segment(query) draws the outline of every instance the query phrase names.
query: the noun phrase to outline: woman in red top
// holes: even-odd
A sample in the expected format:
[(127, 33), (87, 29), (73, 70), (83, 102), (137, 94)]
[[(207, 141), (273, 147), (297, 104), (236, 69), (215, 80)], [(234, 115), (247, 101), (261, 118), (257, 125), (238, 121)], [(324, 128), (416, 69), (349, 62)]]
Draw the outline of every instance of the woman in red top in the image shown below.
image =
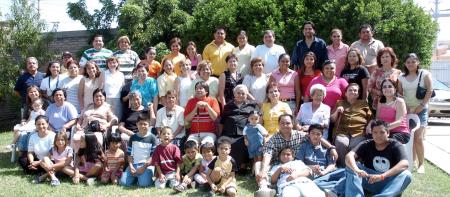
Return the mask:
[(306, 53), (303, 59), (304, 63), (304, 66), (302, 67), (297, 71), (299, 75), (300, 83), (301, 96), (302, 96), (304, 103), (305, 101), (305, 91), (307, 88), (311, 80), (316, 77), (321, 75), (321, 71), (317, 69), (316, 62), (316, 56), (313, 52), (309, 52), (307, 53)]

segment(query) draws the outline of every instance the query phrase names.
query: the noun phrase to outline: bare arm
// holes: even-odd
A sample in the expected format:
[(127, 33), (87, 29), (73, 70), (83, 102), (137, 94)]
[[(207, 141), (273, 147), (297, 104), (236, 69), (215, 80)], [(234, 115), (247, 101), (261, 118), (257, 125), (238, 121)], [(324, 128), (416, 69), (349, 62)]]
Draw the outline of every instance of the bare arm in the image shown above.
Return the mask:
[[(405, 117), (404, 117), (406, 113), (406, 104), (405, 104), (403, 99), (399, 98), (397, 98), (396, 107), (396, 120), (388, 125), (390, 130), (395, 128), (401, 125), (402, 122)], [(378, 114), (378, 111), (377, 112)]]
[(362, 79), (362, 99), (367, 101), (368, 97), (368, 78), (364, 78), (366, 79)]
[[(176, 95), (177, 95), (179, 96), (181, 91), (180, 90), (180, 83), (181, 83), (178, 77), (177, 77), (174, 84), (174, 90), (176, 91)], [(180, 105), (180, 100), (178, 99), (176, 99), (176, 104), (179, 105)]]
[(124, 122), (120, 122), (118, 128), (121, 133), (124, 133), (128, 135), (129, 136), (133, 135), (134, 134), (133, 131), (126, 129), (124, 125), (126, 124)]
[(218, 101), (223, 104), (221, 105), (224, 106), (225, 104), (225, 99), (224, 95), (225, 87), (225, 75), (226, 74), (222, 73), (219, 78), (219, 82), (218, 89), (219, 93), (218, 94)]
[(297, 114), (300, 108), (301, 98), (301, 91), (300, 80), (298, 75), (296, 75), (295, 80), (295, 87), (296, 107), (294, 112), (292, 113), (295, 115)]
[(79, 85), (78, 94), (78, 98), (80, 109), (81, 112), (84, 108), (84, 92), (85, 84), (85, 80), (86, 79), (82, 78)]

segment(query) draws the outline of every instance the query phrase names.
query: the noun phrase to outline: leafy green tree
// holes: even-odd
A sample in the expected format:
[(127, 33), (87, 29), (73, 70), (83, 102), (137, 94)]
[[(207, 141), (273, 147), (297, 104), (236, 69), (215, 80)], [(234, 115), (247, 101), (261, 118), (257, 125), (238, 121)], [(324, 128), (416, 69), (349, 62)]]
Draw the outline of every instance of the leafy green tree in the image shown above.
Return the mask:
[(20, 73), (21, 69), (24, 69), (26, 57), (34, 56), (39, 60), (41, 67), (47, 62), (54, 57), (54, 54), (48, 51), (48, 44), (52, 41), (53, 37), (52, 33), (44, 33), (47, 29), (45, 23), (39, 19), (39, 15), (33, 5), (29, 4), (27, 0), (13, 0), (9, 15), (6, 15), (6, 20), (0, 24), (0, 75), (2, 76), (0, 79), (0, 100), (12, 94), (15, 82)]
[(78, 20), (89, 30), (93, 30), (95, 31), (104, 29), (108, 29), (111, 27), (111, 23), (115, 20), (118, 15), (120, 9), (125, 1), (126, 0), (120, 0), (117, 5), (111, 0), (98, 0), (102, 4), (102, 8), (100, 10), (96, 9), (93, 14), (90, 14), (87, 8), (86, 4), (86, 0), (79, 0), (78, 2), (70, 3), (70, 1), (67, 5), (67, 12), (70, 17), (74, 20)]

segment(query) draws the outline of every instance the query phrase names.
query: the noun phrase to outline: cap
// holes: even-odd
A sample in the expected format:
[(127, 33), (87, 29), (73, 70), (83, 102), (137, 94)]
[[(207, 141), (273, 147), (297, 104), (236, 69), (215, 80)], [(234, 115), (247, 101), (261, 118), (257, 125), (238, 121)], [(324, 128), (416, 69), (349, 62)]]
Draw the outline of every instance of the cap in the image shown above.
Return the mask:
[(62, 57), (73, 57), (71, 52), (67, 51), (65, 51), (64, 53), (63, 51)]

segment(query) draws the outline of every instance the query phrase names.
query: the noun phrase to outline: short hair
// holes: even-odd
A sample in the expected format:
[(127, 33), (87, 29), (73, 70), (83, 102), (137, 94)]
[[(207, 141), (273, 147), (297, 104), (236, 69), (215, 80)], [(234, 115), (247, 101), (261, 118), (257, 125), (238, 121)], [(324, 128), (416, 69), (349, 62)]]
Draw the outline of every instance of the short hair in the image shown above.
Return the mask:
[(238, 61), (239, 60), (237, 56), (234, 54), (232, 53), (230, 54), (226, 57), (225, 62), (229, 63), (228, 62), (228, 61), (234, 58), (235, 59)]
[(139, 113), (139, 114), (137, 118), (137, 122), (144, 121), (150, 123), (150, 116), (148, 112), (143, 112)]
[(204, 88), (207, 93), (206, 97), (207, 96), (209, 96), (209, 85), (204, 81), (200, 81), (196, 83), (194, 87), (195, 87), (196, 90), (197, 86), (199, 86), (203, 88)]
[(282, 148), (278, 153), (278, 157), (280, 157), (282, 152), (285, 150), (290, 150), (291, 151), (293, 156), (295, 157), (295, 150), (290, 146), (286, 146), (282, 147)]
[(131, 44), (130, 40), (128, 36), (122, 36), (118, 38), (117, 43), (117, 47), (121, 48), (120, 47), (120, 42), (125, 41), (129, 43), (130, 44)]
[(370, 124), (370, 128), (373, 130), (374, 127), (378, 126), (382, 126), (384, 130), (387, 130), (385, 131), (389, 132), (389, 123), (385, 121), (381, 120), (375, 120)]
[[(112, 56), (108, 58), (107, 58), (106, 62), (108, 70), (109, 68), (108, 64), (111, 62), (116, 61), (118, 64), (119, 62), (119, 59), (117, 57), (113, 56)], [(116, 70), (119, 70), (120, 65), (119, 63), (117, 67)]]
[(315, 24), (311, 21), (305, 21), (302, 25), (302, 30), (303, 30), (305, 26), (309, 24), (309, 26), (310, 24), (313, 29), (314, 31), (315, 29)]
[(67, 68), (71, 65), (73, 64), (77, 66), (79, 69), (80, 67), (80, 66), (76, 60), (72, 59), (68, 61), (67, 61), (65, 65), (63, 65)]
[(294, 119), (293, 115), (285, 113), (281, 115), (278, 117), (278, 124), (280, 122), (283, 117), (289, 117), (292, 122)]
[(203, 61), (199, 62), (196, 69), (197, 69), (197, 73), (198, 72), (206, 68), (207, 67), (212, 71), (210, 72), (214, 71), (212, 69), (211, 63), (212, 64), (209, 60), (201, 60)]
[(251, 67), (250, 70), (250, 74), (253, 75), (254, 75), (253, 68), (253, 66), (257, 63), (262, 63), (262, 64), (264, 68), (264, 62), (262, 58), (260, 57), (257, 57), (253, 58), (250, 62)]
[(196, 141), (194, 140), (187, 140), (184, 145), (184, 148), (185, 150), (191, 148), (198, 150), (198, 145)]
[(231, 148), (231, 144), (232, 144), (230, 140), (227, 138), (220, 138), (222, 139), (218, 140), (217, 144), (217, 148), (223, 145), (229, 145)]
[(218, 32), (216, 31), (223, 30), (226, 34), (226, 31), (224, 27), (222, 26), (218, 26), (214, 29), (214, 33)]
[(59, 62), (57, 61), (50, 61), (47, 66), (46, 73), (46, 77), (48, 77), (52, 75), (50, 69), (53, 64), (58, 64), (59, 66)]
[(56, 92), (61, 91), (62, 91), (65, 98), (66, 100), (67, 98), (67, 94), (65, 90), (66, 89), (61, 88), (57, 88), (53, 90), (51, 96), (52, 97), (54, 97), (56, 93)]
[(168, 95), (172, 95), (176, 97), (177, 97), (177, 91), (173, 90), (175, 89), (170, 89), (172, 90), (168, 90), (166, 93), (166, 97)]
[(84, 69), (84, 77), (89, 78), (89, 76), (87, 70), (88, 65), (94, 66), (96, 69), (95, 77), (97, 78), (99, 77), (101, 72), (98, 66), (95, 62), (91, 61), (89, 61), (85, 64)]
[(391, 57), (392, 60), (391, 65), (392, 68), (395, 68), (398, 62), (397, 56), (396, 55), (394, 51), (391, 47), (386, 47), (378, 51), (376, 58), (377, 64), (380, 69), (382, 66), (381, 61), (381, 57), (384, 53), (388, 53)]
[(319, 124), (313, 124), (311, 125), (310, 125), (308, 129), (308, 133), (310, 133), (313, 129), (317, 129), (318, 130), (323, 134), (325, 127)]
[[(345, 88), (345, 92), (347, 92), (349, 88), (354, 86), (357, 87), (358, 91), (358, 97), (360, 94), (361, 87), (356, 83), (349, 83), (347, 87)], [(344, 95), (345, 97), (345, 94)]]
[(265, 30), (263, 35), (269, 34), (273, 36), (274, 38), (275, 36), (275, 32), (272, 30)]
[(58, 137), (62, 137), (64, 139), (66, 147), (67, 146), (71, 145), (69, 144), (67, 132), (59, 132), (55, 134), (54, 140), (53, 142), (54, 148), (57, 148), (56, 142), (57, 144), (57, 139)]
[(261, 112), (260, 112), (256, 110), (252, 111), (249, 113), (249, 116), (255, 115), (260, 116), (262, 116)]
[(279, 62), (282, 60), (280, 59), (286, 58), (286, 57), (290, 59), (290, 58), (289, 54), (285, 53), (284, 53), (280, 55), (279, 54), (278, 61)]
[(331, 34), (329, 35), (333, 36), (331, 35), (335, 33), (340, 33), (338, 34), (343, 35), (342, 30), (338, 28), (335, 28), (331, 30)]
[(118, 143), (122, 142), (122, 139), (120, 134), (118, 133), (111, 133), (108, 138), (108, 142), (111, 143)]
[(316, 90), (321, 90), (323, 93), (323, 97), (326, 97), (326, 90), (325, 86), (324, 86), (321, 84), (315, 84), (311, 86), (310, 91), (310, 95), (312, 96)]
[(244, 91), (247, 95), (249, 92), (247, 86), (242, 84), (240, 84), (236, 86), (233, 88), (233, 93), (238, 92), (236, 91), (241, 90)]
[(100, 88), (96, 88), (93, 92), (93, 94), (92, 94), (94, 99), (95, 99), (95, 95), (98, 93), (100, 93), (105, 97), (106, 97), (106, 93), (104, 89)]
[(370, 29), (371, 32), (373, 32), (373, 29), (371, 25), (369, 24), (364, 24), (359, 27), (359, 32), (360, 32), (364, 29)]
[(35, 104), (43, 105), (44, 103), (43, 99), (39, 98), (37, 99), (33, 101), (32, 100), (32, 105)]
[(32, 60), (35, 60), (37, 65), (38, 63), (38, 59), (37, 58), (32, 56), (33, 57), (27, 57), (26, 59), (26, 63), (27, 63)]
[(182, 42), (180, 38), (176, 37), (175, 37), (171, 39), (169, 43), (169, 48), (175, 43), (179, 45), (181, 48), (182, 46)]
[(96, 34), (92, 37), (91, 42), (91, 43), (96, 39), (94, 38), (101, 37), (103, 40), (104, 38), (105, 37), (101, 34)]
[(215, 147), (214, 144), (210, 142), (207, 142), (205, 143), (200, 146), (200, 153), (201, 153), (206, 150), (212, 151), (214, 155), (215, 151)]
[(173, 132), (172, 128), (168, 126), (165, 126), (161, 128), (160, 133), (160, 134), (164, 132), (162, 131), (166, 132), (164, 131), (169, 131), (170, 133), (174, 133)]
[(144, 68), (148, 73), (149, 71), (149, 69), (147, 65), (145, 65), (143, 61), (140, 61), (138, 65), (136, 66), (134, 70), (137, 71), (139, 69)]
[[(410, 58), (411, 58), (419, 62), (420, 62), (420, 60), (417, 54), (415, 53), (410, 53), (406, 55), (403, 62), (406, 63), (406, 61)], [(410, 72), (406, 66), (404, 66), (404, 76), (408, 76)], [(418, 67), (416, 71), (416, 74), (418, 74), (420, 68), (420, 64), (418, 64)]]

